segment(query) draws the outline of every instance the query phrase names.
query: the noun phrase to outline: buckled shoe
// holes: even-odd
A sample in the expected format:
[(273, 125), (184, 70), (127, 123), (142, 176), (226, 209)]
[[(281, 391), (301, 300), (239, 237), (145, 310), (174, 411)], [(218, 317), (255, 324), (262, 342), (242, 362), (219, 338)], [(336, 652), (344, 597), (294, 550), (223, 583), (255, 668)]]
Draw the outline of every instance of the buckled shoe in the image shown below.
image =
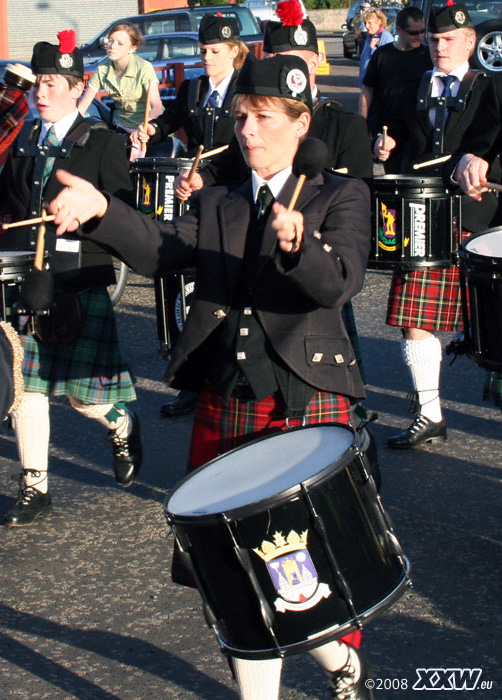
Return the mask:
[(447, 441), (446, 421), (434, 422), (422, 415), (418, 414), (412, 424), (405, 430), (387, 440), (388, 447), (396, 449), (407, 449), (417, 447), (426, 442), (433, 444)]
[(9, 510), (5, 516), (4, 523), (5, 527), (19, 527), (29, 525), (37, 519), (46, 518), (52, 507), (52, 501), (49, 493), (43, 493), (31, 486), (22, 485), (19, 490), (17, 501), (14, 507)]
[(131, 433), (126, 437), (116, 435), (116, 430), (109, 430), (106, 440), (112, 443), (113, 453), (114, 470), (116, 479), (119, 484), (125, 487), (131, 486), (138, 474), (142, 464), (143, 455), (141, 439), (139, 418), (135, 412), (129, 410), (133, 421)]
[[(326, 672), (328, 677), (332, 700), (374, 700), (373, 687), (373, 670), (372, 665), (368, 657), (362, 652), (350, 647), (348, 661), (342, 668), (334, 672)], [(359, 659), (361, 668), (359, 677), (356, 682), (355, 678), (356, 671), (351, 662), (351, 657), (355, 653)]]

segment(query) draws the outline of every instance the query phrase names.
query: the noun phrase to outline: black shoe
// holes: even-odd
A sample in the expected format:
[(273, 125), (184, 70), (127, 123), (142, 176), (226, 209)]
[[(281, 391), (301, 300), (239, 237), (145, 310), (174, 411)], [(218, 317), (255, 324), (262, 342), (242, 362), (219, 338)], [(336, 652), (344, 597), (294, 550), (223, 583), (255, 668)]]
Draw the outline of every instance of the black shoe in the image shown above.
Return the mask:
[(434, 443), (445, 442), (447, 438), (446, 421), (433, 422), (419, 413), (408, 429), (392, 437), (387, 440), (387, 445), (392, 448), (397, 449), (407, 449), (419, 446), (425, 442)]
[(131, 412), (133, 423), (131, 433), (126, 437), (121, 437), (116, 435), (116, 430), (109, 430), (106, 440), (113, 444), (113, 456), (115, 477), (118, 483), (125, 487), (129, 486), (133, 483), (141, 468), (143, 456), (141, 439), (139, 418), (132, 410)]
[[(332, 700), (374, 700), (374, 695), (372, 689), (374, 686), (372, 677), (373, 675), (373, 670), (371, 662), (363, 652), (357, 651), (351, 647), (349, 653), (349, 658), (345, 666), (334, 672), (327, 672)], [(355, 682), (355, 668), (350, 661), (350, 655), (356, 654), (359, 658), (361, 669), (359, 679)]]
[(28, 525), (37, 519), (47, 516), (52, 507), (51, 496), (47, 493), (43, 493), (31, 486), (22, 486), (19, 491), (18, 499), (14, 507), (7, 512), (4, 521), (5, 527), (19, 527)]
[(173, 400), (162, 405), (160, 411), (162, 416), (173, 416), (182, 415), (190, 412), (195, 409), (199, 394), (196, 392), (185, 390), (181, 390)]

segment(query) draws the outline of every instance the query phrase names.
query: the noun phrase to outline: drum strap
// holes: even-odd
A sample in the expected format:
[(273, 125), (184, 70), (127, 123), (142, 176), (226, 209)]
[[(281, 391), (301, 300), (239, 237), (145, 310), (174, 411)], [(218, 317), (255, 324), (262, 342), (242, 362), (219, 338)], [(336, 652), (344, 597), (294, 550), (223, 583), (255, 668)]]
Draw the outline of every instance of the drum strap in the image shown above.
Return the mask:
[(203, 104), (208, 88), (208, 81), (207, 76), (200, 76), (189, 81), (187, 102), (188, 104), (188, 112), (191, 118), (201, 118), (203, 125), (203, 143), (205, 150), (210, 150), (213, 145), (214, 129), (216, 121), (220, 117), (229, 117), (231, 114), (231, 101), (233, 94), (233, 90), (230, 86), (220, 107), (214, 107)]
[[(447, 118), (448, 114), (452, 111), (457, 112), (465, 111), (467, 104), (467, 99), (476, 79), (481, 75), (485, 75), (482, 71), (468, 70), (460, 84), (458, 93), (455, 97), (451, 96), (447, 97), (438, 96), (434, 97), (431, 96), (432, 88), (432, 71), (427, 71), (422, 77), (417, 96), (417, 112), (429, 112), (432, 108), (436, 109), (436, 118), (434, 126), (434, 137), (432, 151), (434, 156), (442, 155), (444, 151), (444, 136)], [(439, 132), (435, 130), (439, 128)]]

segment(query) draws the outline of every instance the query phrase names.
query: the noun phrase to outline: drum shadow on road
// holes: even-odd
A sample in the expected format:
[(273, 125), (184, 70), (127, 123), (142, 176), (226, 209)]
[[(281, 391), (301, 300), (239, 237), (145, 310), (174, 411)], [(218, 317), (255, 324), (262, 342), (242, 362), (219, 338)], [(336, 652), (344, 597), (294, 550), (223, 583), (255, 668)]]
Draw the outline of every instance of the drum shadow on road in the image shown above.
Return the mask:
[[(139, 671), (157, 676), (167, 683), (175, 684), (189, 693), (196, 687), (200, 700), (231, 697), (231, 693), (227, 687), (198, 670), (180, 658), (146, 641), (126, 635), (112, 633), (101, 630), (85, 630), (54, 622), (35, 615), (20, 612), (6, 605), (0, 605), (0, 619), (4, 628), (25, 634), (42, 638), (41, 646), (47, 648), (48, 641), (69, 645), (74, 649), (95, 654), (103, 660), (107, 659), (115, 663), (138, 669)], [(0, 634), (0, 657), (11, 664), (70, 694), (80, 700), (123, 700), (124, 694), (115, 695), (49, 658), (41, 651), (36, 651), (12, 637), (8, 633)], [(114, 672), (123, 679), (124, 686), (127, 686), (127, 676), (123, 670)], [(101, 666), (100, 676), (105, 672)], [(52, 645), (50, 651), (55, 652)]]

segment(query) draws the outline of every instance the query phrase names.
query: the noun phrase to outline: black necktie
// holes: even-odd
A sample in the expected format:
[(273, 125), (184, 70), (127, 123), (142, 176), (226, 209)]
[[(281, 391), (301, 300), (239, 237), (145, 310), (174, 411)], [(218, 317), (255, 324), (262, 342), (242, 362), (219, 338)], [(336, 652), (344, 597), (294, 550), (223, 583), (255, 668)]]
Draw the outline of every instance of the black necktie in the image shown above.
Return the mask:
[(260, 185), (257, 195), (256, 202), (256, 212), (258, 220), (264, 225), (269, 214), (273, 203), (274, 199), (273, 195), (267, 184)]

